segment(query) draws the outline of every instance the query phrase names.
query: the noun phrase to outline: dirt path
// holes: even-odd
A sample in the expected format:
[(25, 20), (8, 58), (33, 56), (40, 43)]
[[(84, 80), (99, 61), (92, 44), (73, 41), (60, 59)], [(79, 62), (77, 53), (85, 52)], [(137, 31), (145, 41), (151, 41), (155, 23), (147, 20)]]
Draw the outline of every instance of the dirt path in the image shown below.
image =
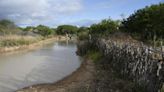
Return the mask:
[(60, 81), (56, 82), (58, 83), (50, 84), (44, 84), (36, 85), (16, 91), (17, 92), (77, 92), (78, 89), (78, 92), (83, 92), (87, 90), (87, 88), (89, 88), (91, 83), (93, 79), (94, 69), (95, 69), (94, 66), (93, 62), (89, 60), (84, 60), (80, 68), (72, 74), (69, 76)]

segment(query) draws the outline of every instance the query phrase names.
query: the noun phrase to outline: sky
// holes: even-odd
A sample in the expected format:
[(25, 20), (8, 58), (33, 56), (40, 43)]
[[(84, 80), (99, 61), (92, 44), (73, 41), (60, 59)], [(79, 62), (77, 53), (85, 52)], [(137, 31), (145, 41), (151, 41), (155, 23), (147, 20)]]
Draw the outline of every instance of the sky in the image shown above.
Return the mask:
[(57, 27), (58, 25), (69, 24), (75, 25), (78, 26), (88, 26), (94, 23), (100, 22), (102, 19), (111, 18), (115, 20), (120, 19), (122, 19), (121, 15), (125, 15), (122, 17), (126, 18), (137, 10), (146, 7), (144, 6), (149, 6), (153, 4), (157, 4), (161, 2), (164, 2), (164, 0), (0, 0), (0, 19), (8, 19), (14, 21), (17, 25), (22, 27), (29, 26), (36, 26), (40, 24), (41, 24), (53, 27)]

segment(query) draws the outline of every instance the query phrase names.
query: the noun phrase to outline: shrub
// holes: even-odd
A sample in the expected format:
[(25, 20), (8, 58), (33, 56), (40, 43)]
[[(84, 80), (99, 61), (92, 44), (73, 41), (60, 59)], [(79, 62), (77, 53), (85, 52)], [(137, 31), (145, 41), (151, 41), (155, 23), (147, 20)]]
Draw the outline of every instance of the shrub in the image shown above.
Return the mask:
[(0, 35), (12, 34), (16, 34), (21, 31), (14, 23), (15, 22), (13, 22), (9, 20), (3, 19), (4, 20), (0, 20)]
[(78, 40), (88, 40), (89, 38), (89, 31), (87, 27), (80, 27), (77, 31)]
[(95, 62), (101, 59), (102, 57), (102, 53), (96, 50), (90, 50), (89, 52), (88, 50), (87, 56)]
[(89, 27), (90, 31), (90, 34), (93, 34), (96, 35), (94, 34), (98, 35), (96, 34), (101, 35), (107, 35), (116, 31), (118, 31), (118, 30), (120, 23), (119, 21), (115, 21), (110, 19), (105, 19), (100, 22), (101, 23), (91, 25), (90, 29)]
[(87, 32), (83, 32), (78, 35), (78, 40), (88, 40), (89, 38), (88, 33)]

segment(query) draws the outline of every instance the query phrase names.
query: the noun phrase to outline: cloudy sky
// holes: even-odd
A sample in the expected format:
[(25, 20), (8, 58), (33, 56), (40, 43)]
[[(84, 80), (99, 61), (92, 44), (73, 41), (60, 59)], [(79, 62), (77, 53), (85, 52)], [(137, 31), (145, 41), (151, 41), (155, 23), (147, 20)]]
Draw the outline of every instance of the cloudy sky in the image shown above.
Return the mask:
[(109, 16), (113, 19), (119, 19), (122, 17), (119, 15), (123, 14), (126, 18), (136, 10), (152, 4), (156, 4), (160, 2), (164, 2), (164, 0), (0, 0), (0, 19), (9, 19), (15, 22), (17, 25), (22, 26), (35, 26), (41, 24), (42, 24), (53, 27), (63, 24), (72, 24), (82, 26), (87, 26), (93, 23), (95, 23), (105, 18), (109, 18)]

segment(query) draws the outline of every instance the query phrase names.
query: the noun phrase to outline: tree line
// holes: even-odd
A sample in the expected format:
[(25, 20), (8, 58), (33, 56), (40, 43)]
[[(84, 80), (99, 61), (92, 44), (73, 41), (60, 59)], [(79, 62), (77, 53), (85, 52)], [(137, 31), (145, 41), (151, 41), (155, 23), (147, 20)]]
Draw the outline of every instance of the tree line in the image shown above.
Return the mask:
[[(29, 26), (28, 26), (25, 28), (19, 28), (12, 22), (8, 20), (1, 20), (0, 23), (0, 33), (5, 33), (3, 34), (12, 33), (16, 32), (14, 33), (20, 32), (20, 30), (24, 32), (30, 32), (44, 36), (55, 35), (57, 34), (58, 35), (73, 34), (79, 36), (81, 40), (82, 39), (88, 38), (88, 35), (105, 36), (109, 36), (109, 34), (111, 34), (115, 32), (124, 32), (129, 34), (133, 36), (133, 37), (137, 37), (143, 40), (163, 39), (164, 37), (164, 3), (160, 3), (155, 5), (147, 6), (145, 8), (137, 10), (137, 11), (132, 14), (127, 18), (122, 20), (112, 20), (111, 18), (105, 19), (98, 23), (92, 25), (88, 27), (79, 27), (72, 25), (61, 25), (56, 28), (51, 28), (47, 26), (43, 25), (39, 25), (35, 27)], [(16, 31), (11, 31), (14, 29)]]
[(111, 34), (119, 31), (120, 32), (126, 33), (132, 36), (133, 37), (143, 41), (155, 40), (157, 40), (155, 41), (164, 39), (164, 3), (159, 3), (159, 4), (148, 6), (145, 7), (145, 8), (137, 10), (137, 11), (132, 14), (127, 18), (122, 20), (113, 20), (109, 18), (109, 19), (102, 20), (100, 23), (94, 24), (89, 27), (89, 32), (91, 35), (108, 36)]
[(16, 25), (15, 24), (15, 23), (9, 20), (5, 19), (1, 20), (0, 21), (0, 35), (6, 35), (10, 34), (21, 35), (33, 34), (40, 35), (44, 37), (52, 35), (58, 35), (73, 34), (77, 34), (79, 28), (77, 26), (69, 25), (61, 25), (56, 28), (51, 28), (47, 26), (43, 25), (39, 25), (35, 27), (36, 26), (28, 26), (24, 28), (23, 27), (19, 27)]

